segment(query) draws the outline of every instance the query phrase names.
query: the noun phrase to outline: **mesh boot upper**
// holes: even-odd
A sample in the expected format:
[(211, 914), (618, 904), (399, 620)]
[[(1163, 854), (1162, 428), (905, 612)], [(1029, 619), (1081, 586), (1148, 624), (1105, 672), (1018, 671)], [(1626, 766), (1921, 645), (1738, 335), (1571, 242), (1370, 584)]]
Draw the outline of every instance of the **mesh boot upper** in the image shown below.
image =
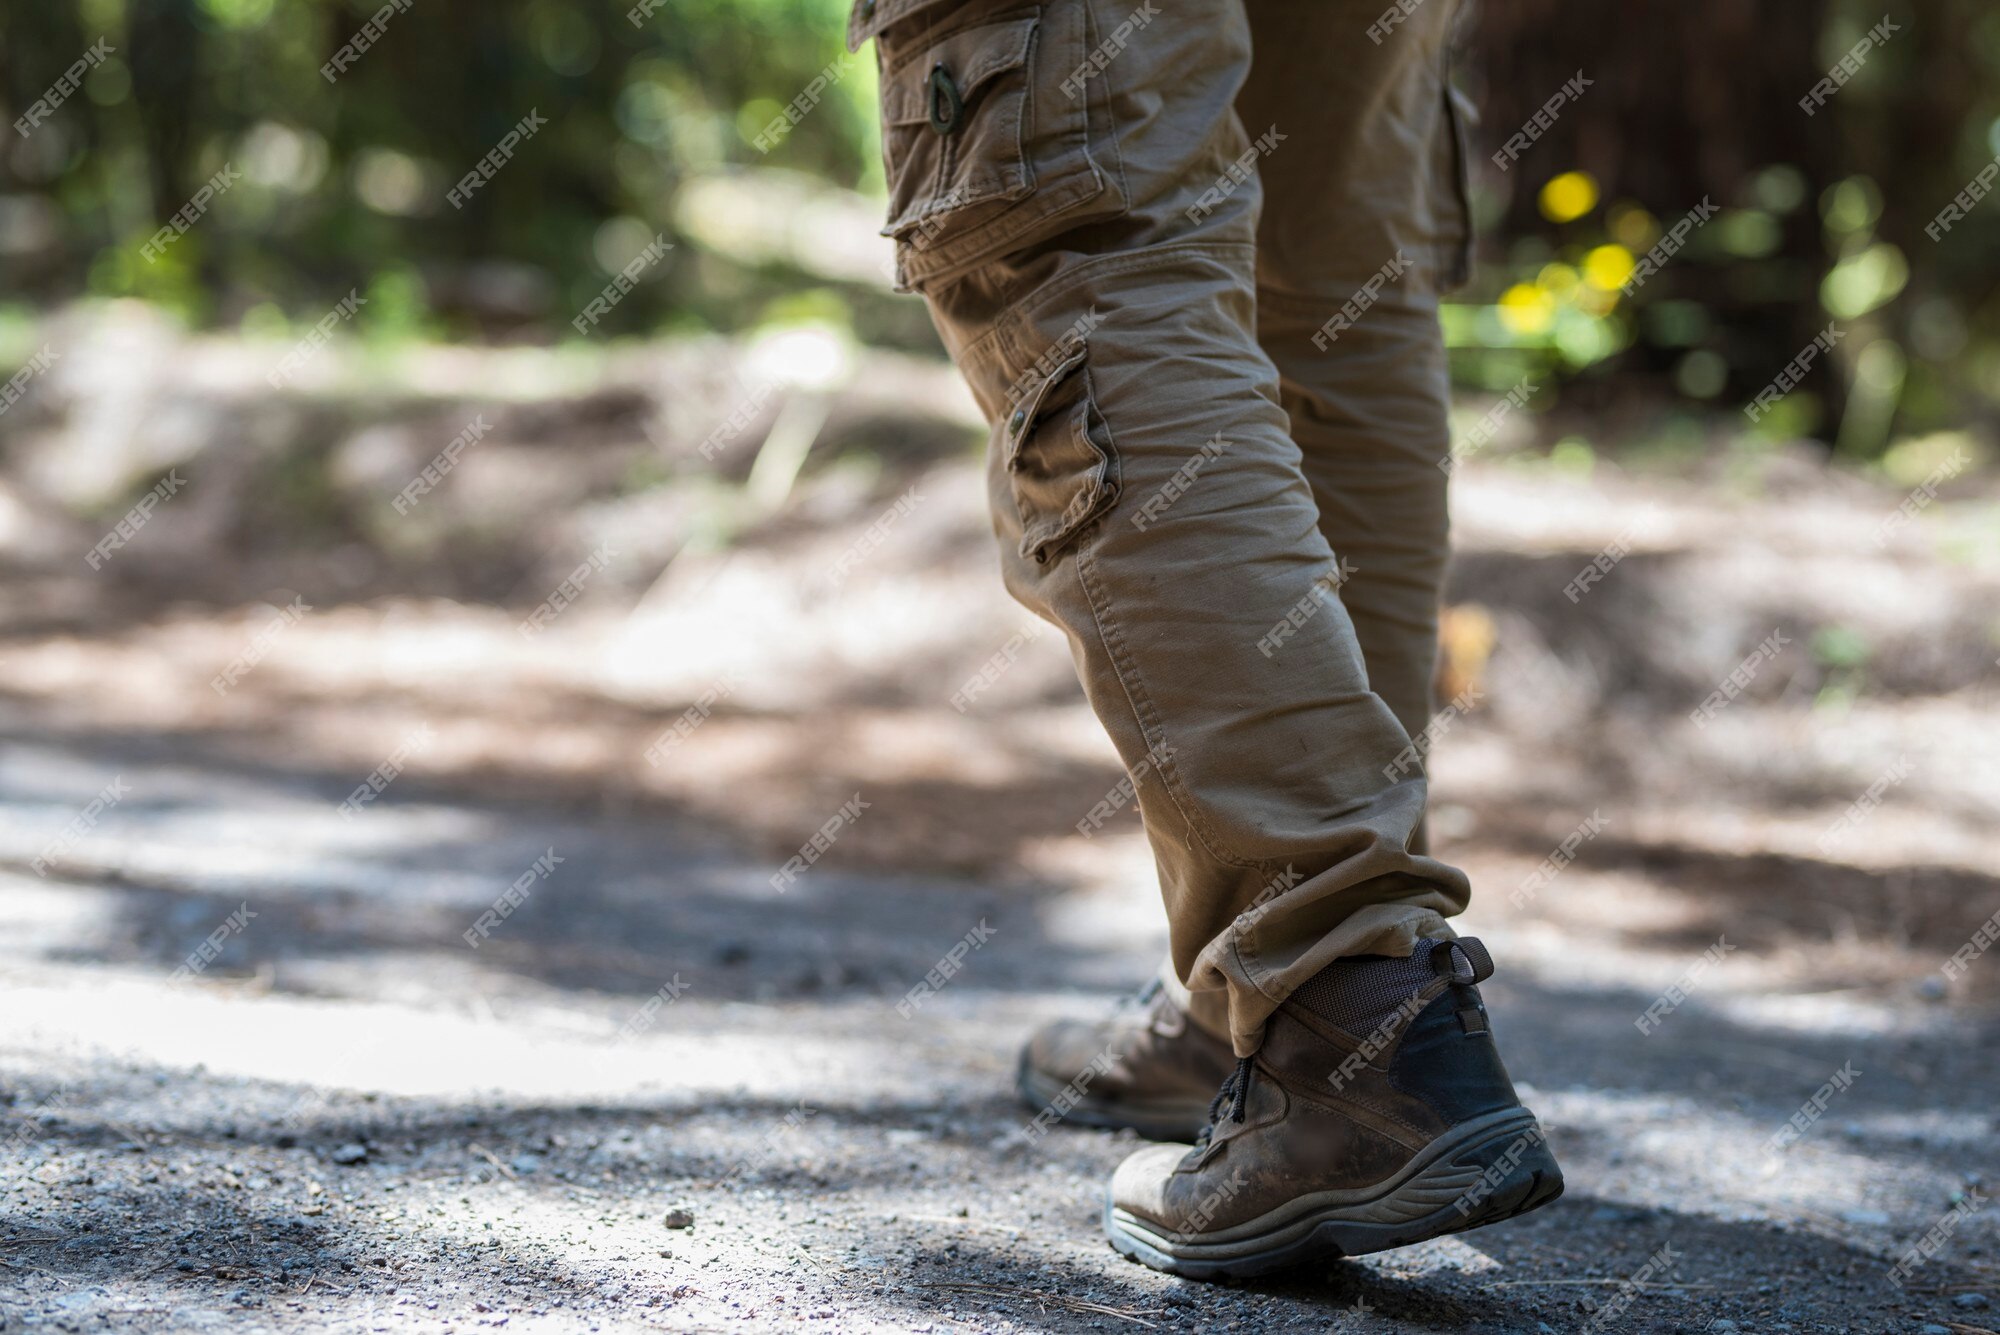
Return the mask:
[(1360, 956), (1338, 959), (1295, 990), (1289, 1000), (1351, 1034), (1366, 1035), (1384, 1026), (1418, 995), (1446, 976), (1462, 984), (1474, 984), (1492, 975), (1491, 956), (1476, 939), (1448, 940), (1420, 939), (1410, 957)]

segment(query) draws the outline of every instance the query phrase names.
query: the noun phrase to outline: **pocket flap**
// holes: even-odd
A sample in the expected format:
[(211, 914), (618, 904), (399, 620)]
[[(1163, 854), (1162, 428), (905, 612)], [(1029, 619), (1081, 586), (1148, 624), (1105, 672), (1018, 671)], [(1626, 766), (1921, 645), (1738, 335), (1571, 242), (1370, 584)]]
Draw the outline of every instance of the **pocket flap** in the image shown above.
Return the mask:
[(1025, 64), (1039, 19), (1033, 15), (1008, 22), (964, 29), (926, 48), (922, 58), (909, 60), (900, 69), (886, 76), (880, 95), (884, 123), (894, 125), (926, 122), (929, 118), (932, 70), (942, 64), (963, 97), (970, 98), (979, 86), (996, 74), (1021, 68)]
[(1005, 455), (1008, 469), (1019, 469), (1021, 448), (1045, 410), (1045, 405), (1052, 391), (1068, 377), (1084, 365), (1087, 358), (1087, 344), (1080, 338), (1070, 351), (1048, 371), (1024, 398), (1017, 410), (1010, 414), (1003, 427), (1008, 433)]

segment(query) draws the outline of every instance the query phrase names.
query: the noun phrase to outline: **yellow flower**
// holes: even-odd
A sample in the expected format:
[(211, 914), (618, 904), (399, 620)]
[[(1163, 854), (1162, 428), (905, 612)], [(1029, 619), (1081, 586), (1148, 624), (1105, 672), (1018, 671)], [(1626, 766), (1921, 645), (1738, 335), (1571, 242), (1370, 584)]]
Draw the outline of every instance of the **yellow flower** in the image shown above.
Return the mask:
[(1590, 174), (1580, 171), (1570, 171), (1554, 177), (1543, 186), (1539, 198), (1539, 206), (1544, 216), (1554, 223), (1566, 223), (1581, 217), (1595, 207), (1599, 197), (1598, 184)]
[(1585, 281), (1592, 286), (1605, 291), (1617, 290), (1630, 278), (1635, 268), (1635, 258), (1623, 245), (1605, 244), (1594, 248), (1586, 255), (1582, 266)]
[(1556, 307), (1556, 299), (1540, 287), (1524, 283), (1517, 283), (1505, 291), (1499, 299), (1498, 311), (1502, 322), (1512, 333), (1528, 335), (1546, 333), (1552, 325)]

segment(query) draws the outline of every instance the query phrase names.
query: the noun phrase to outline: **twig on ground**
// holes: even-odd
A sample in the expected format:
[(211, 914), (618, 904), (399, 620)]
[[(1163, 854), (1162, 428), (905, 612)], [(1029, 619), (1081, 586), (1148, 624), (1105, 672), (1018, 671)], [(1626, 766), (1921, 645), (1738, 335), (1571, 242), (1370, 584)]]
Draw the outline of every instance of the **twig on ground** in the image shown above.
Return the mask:
[[(1157, 1324), (1143, 1319), (1135, 1309), (1122, 1309), (1069, 1296), (1004, 1285), (964, 1282), (929, 1282), (921, 1287), (1003, 1298), (1026, 1298), (1044, 1306), (1052, 1304), (1069, 1311), (1107, 1316), (1151, 1329), (1158, 1329)], [(1146, 1315), (1161, 1315), (1156, 1311), (1146, 1309)]]
[(149, 1142), (123, 1125), (108, 1118), (104, 1120), (104, 1125), (115, 1131), (126, 1139), (128, 1143), (137, 1147), (142, 1150), (150, 1148)]
[(1601, 1278), (1494, 1281), (1488, 1287), (1629, 1286), (1638, 1289), (1694, 1289), (1711, 1290), (1718, 1286), (1704, 1282), (1682, 1282), (1641, 1280), (1607, 1277)]
[(1974, 1264), (1962, 1264), (1959, 1268), (1962, 1279), (1922, 1284), (1910, 1284), (1905, 1287), (1905, 1293), (1921, 1296), (1935, 1297), (1967, 1291), (1969, 1284), (1978, 1287), (2000, 1283), (2000, 1267), (1984, 1267)]
[(794, 1247), (794, 1253), (782, 1252), (771, 1246), (767, 1246), (767, 1240), (753, 1237), (749, 1241), (752, 1249), (762, 1255), (787, 1262), (803, 1259), (816, 1270), (823, 1274), (830, 1274), (826, 1263), (812, 1254), (810, 1248)]
[(505, 1163), (498, 1159), (496, 1155), (478, 1142), (471, 1142), (468, 1146), (469, 1150), (485, 1159), (500, 1173), (509, 1180), (518, 1180), (515, 1171)]

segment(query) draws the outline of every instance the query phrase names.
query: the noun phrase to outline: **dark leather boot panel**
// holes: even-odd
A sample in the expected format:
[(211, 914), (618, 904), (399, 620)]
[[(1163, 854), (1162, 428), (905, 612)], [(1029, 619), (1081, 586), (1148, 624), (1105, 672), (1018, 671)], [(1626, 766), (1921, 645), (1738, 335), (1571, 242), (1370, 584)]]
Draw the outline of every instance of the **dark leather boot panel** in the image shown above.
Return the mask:
[[(1519, 1101), (1479, 1007), (1476, 988), (1452, 987), (1426, 1007), (1411, 1023), (1389, 1065), (1388, 1077), (1392, 1087), (1431, 1106), (1450, 1125), (1484, 1114), (1513, 1106)], [(1480, 1021), (1470, 1026), (1460, 1019), (1459, 1011), (1475, 1009)]]

